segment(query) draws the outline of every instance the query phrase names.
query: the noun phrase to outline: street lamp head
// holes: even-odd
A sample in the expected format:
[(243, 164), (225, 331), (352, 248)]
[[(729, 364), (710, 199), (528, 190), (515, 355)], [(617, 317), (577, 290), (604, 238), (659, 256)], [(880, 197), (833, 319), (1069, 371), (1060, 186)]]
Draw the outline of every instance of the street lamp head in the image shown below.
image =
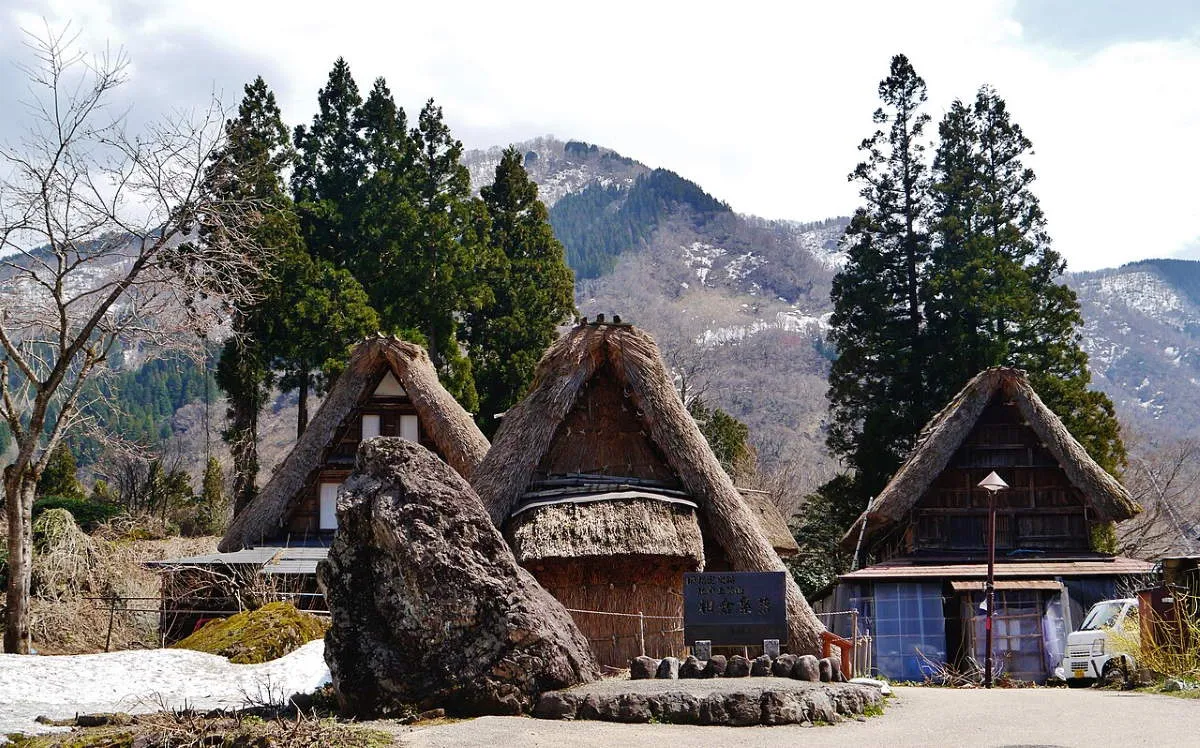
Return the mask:
[(1003, 480), (993, 471), (977, 485), (992, 493), (1009, 488), (1008, 484)]

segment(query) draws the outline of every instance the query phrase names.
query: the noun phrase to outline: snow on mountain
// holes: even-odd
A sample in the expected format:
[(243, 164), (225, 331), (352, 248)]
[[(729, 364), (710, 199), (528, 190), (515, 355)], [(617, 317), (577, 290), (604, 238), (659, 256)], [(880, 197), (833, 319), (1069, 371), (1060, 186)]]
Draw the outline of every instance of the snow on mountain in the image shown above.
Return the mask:
[[(549, 208), (565, 195), (581, 191), (589, 185), (631, 187), (637, 177), (649, 170), (644, 164), (622, 157), (613, 150), (574, 141), (563, 142), (550, 135), (515, 144), (524, 153), (524, 164), (531, 177), (539, 185), (539, 197)], [(472, 185), (476, 192), (483, 186), (492, 182), (504, 148), (494, 147), (485, 151), (473, 150), (464, 154), (463, 161), (470, 173)]]

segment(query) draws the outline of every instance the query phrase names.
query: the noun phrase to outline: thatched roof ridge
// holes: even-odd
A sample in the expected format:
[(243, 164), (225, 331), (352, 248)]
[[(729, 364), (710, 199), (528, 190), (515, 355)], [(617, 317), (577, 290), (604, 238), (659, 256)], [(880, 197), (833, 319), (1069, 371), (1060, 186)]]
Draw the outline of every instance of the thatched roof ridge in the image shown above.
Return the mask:
[(992, 367), (972, 378), (926, 426), (909, 456), (880, 493), (844, 536), (843, 545), (852, 547), (858, 540), (861, 522), (867, 521), (867, 536), (903, 518), (944, 470), (976, 424), (993, 397), (1001, 391), (1014, 401), (1025, 420), (1101, 520), (1125, 520), (1142, 510), (1123, 486), (1089, 456), (1085, 449), (1070, 433), (1056, 414), (1047, 407), (1032, 387), (1023, 371), (1009, 367)]
[[(726, 474), (676, 392), (656, 344), (646, 333), (626, 325), (580, 324), (554, 343), (540, 361), (528, 396), (508, 411), (486, 457), (477, 469), (472, 483), (498, 526), (503, 526), (516, 502), (528, 486), (536, 468), (583, 388), (601, 365), (607, 362), (629, 395), (648, 434), (700, 508), (717, 544), (724, 550), (735, 571), (787, 571), (762, 529), (756, 513), (749, 507)], [(819, 632), (823, 630), (789, 575), (788, 602), (792, 651), (815, 652), (820, 648)]]
[(251, 546), (276, 533), (289, 514), (312, 473), (322, 462), (326, 450), (346, 416), (365, 399), (384, 366), (388, 367), (406, 392), (416, 410), (423, 429), (452, 468), (469, 480), (475, 467), (487, 452), (489, 444), (470, 416), (441, 385), (429, 356), (421, 346), (393, 337), (375, 336), (362, 341), (353, 351), (345, 371), (341, 374), (310, 421), (304, 433), (253, 501), (233, 521), (218, 547), (223, 552)]
[(694, 510), (689, 507), (647, 499), (622, 499), (585, 504), (564, 503), (528, 510), (513, 518), (508, 533), (516, 559), (523, 565), (543, 560), (628, 555), (665, 557), (684, 563), (694, 570), (704, 567), (703, 542)]

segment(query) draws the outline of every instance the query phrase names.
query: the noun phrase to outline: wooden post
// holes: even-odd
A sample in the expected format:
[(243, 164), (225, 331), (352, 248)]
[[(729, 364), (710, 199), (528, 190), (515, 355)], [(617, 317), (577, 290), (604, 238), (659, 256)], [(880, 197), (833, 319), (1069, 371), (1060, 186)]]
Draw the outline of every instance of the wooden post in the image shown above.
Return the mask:
[(643, 612), (639, 610), (638, 613), (639, 631), (638, 636), (639, 648), (640, 654), (644, 656), (646, 654), (645, 645), (645, 621)]
[(987, 605), (985, 629), (985, 682), (986, 688), (991, 689), (993, 684), (993, 659), (992, 655), (993, 643), (994, 576), (995, 550), (995, 527), (996, 523), (995, 502), (995, 491), (989, 491), (989, 527), (988, 560), (986, 588), (986, 599)]
[(117, 596), (114, 594), (109, 597), (110, 614), (106, 638), (105, 653), (110, 651), (111, 640), (114, 624)]

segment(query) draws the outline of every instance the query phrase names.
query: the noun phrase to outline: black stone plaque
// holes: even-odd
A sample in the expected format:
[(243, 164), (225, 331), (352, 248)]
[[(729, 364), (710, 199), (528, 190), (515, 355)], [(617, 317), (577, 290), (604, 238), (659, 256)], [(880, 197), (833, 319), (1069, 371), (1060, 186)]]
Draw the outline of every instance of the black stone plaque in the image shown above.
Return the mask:
[(685, 642), (690, 643), (700, 640), (710, 640), (716, 645), (761, 645), (764, 639), (779, 639), (782, 644), (787, 641), (787, 626), (784, 572), (706, 572), (684, 574), (683, 583)]

